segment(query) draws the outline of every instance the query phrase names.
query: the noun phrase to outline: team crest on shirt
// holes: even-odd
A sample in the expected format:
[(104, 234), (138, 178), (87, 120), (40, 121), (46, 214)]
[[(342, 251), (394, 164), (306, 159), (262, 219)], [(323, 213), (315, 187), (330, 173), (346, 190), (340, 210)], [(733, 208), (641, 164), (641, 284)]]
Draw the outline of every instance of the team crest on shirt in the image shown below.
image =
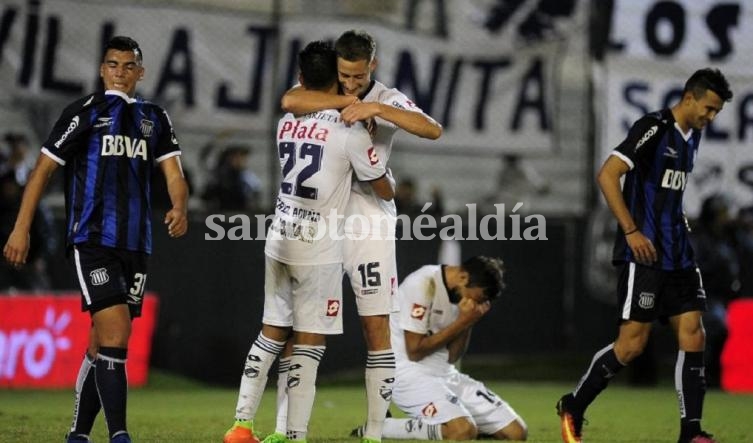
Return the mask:
[(339, 314), (340, 306), (340, 301), (338, 300), (333, 300), (331, 299), (327, 301), (327, 311), (326, 315), (329, 317), (335, 317)]
[(416, 303), (414, 303), (412, 308), (411, 311), (411, 317), (420, 320), (422, 320), (427, 310), (428, 309), (424, 306)]
[(424, 407), (421, 412), (423, 416), (428, 417), (433, 417), (437, 415), (438, 414), (438, 410), (434, 403), (430, 403)]
[(152, 120), (142, 119), (140, 123), (140, 130), (141, 132), (146, 138), (151, 137), (153, 130), (154, 126), (154, 122), (150, 121)]
[(648, 292), (640, 292), (638, 303), (641, 308), (646, 309), (652, 309), (655, 304), (655, 294)]
[(99, 268), (90, 272), (91, 284), (95, 286), (100, 286), (106, 284), (109, 280), (109, 276), (106, 268)]
[(375, 165), (379, 163), (379, 159), (375, 149), (373, 146), (369, 148), (367, 152), (371, 166)]

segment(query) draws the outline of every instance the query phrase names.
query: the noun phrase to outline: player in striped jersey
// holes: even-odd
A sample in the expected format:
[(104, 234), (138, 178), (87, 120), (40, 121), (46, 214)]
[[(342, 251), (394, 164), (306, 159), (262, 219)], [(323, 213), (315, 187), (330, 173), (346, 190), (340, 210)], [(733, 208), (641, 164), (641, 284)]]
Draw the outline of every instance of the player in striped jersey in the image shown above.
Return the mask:
[[(305, 440), (315, 393), (315, 384), (319, 363), (324, 353), (326, 335), (342, 333), (342, 234), (345, 210), (353, 178), (364, 181), (379, 199), (392, 200), (394, 189), (372, 144), (370, 135), (363, 124), (345, 125), (338, 110), (328, 109), (301, 115), (285, 114), (278, 123), (277, 144), (282, 174), (274, 218), (270, 226), (265, 246), (265, 303), (262, 329), (249, 351), (241, 381), (234, 425), (224, 436), (224, 443), (248, 443), (259, 442), (253, 433), (252, 423), (262, 396), (270, 367), (283, 348), (292, 328), (293, 344), (289, 365), (288, 401), (282, 439), (293, 441)], [(300, 79), (305, 88), (331, 94), (337, 93), (336, 54), (331, 46), (323, 42), (311, 42), (299, 55)]]
[(125, 366), (132, 318), (140, 316), (147, 273), (147, 258), (152, 249), (150, 187), (153, 164), (158, 163), (164, 173), (172, 206), (164, 218), (170, 237), (180, 237), (187, 232), (187, 203), (188, 191), (179, 160), (180, 148), (167, 113), (158, 106), (135, 96), (137, 82), (143, 78), (142, 53), (138, 43), (128, 37), (119, 36), (111, 39), (106, 46), (100, 70), (105, 91), (88, 95), (66, 107), (43, 146), (25, 190), (15, 227), (4, 249), (6, 259), (18, 267), (25, 262), (29, 246), (29, 230), (34, 212), (53, 172), (62, 165), (65, 173), (66, 231), (67, 252), (74, 257), (77, 278), (82, 294), (82, 309), (90, 313), (92, 320), (89, 346), (77, 379), (74, 417), (68, 436), (68, 442), (88, 441), (88, 435), (100, 408), (104, 410), (111, 442), (130, 442), (126, 424), (127, 384)]
[[(391, 387), (394, 380), (394, 355), (391, 350), (389, 326), (389, 316), (398, 285), (395, 246), (396, 207), (393, 201), (379, 200), (368, 187), (354, 181), (346, 212), (348, 222), (345, 227), (346, 237), (344, 244), (344, 267), (354, 291), (368, 351), (365, 374), (367, 401), (367, 416), (364, 440), (380, 441), (385, 414), (389, 406)], [(373, 132), (374, 146), (380, 159), (387, 165), (391, 152), (394, 134), (401, 129), (423, 138), (436, 139), (441, 136), (442, 127), (399, 90), (391, 88), (372, 78), (377, 65), (376, 44), (373, 38), (364, 31), (349, 30), (343, 33), (334, 44), (338, 53), (337, 66), (342, 95), (327, 96), (295, 87), (286, 93), (282, 101), (283, 110), (297, 113), (310, 112), (325, 108), (342, 109), (342, 118), (349, 123), (373, 120), (377, 126)], [(357, 223), (364, 217), (349, 217), (352, 215), (364, 216), (368, 224)], [(285, 382), (283, 372), (277, 389)], [(278, 428), (284, 417), (278, 413)], [(282, 358), (282, 367), (286, 366), (286, 359)]]
[[(564, 395), (557, 404), (563, 439), (566, 443), (580, 442), (584, 412), (606, 386), (612, 377), (641, 353), (645, 347), (654, 319), (669, 321), (677, 338), (679, 350), (675, 370), (675, 381), (680, 407), (681, 428), (678, 443), (708, 443), (714, 440), (700, 428), (705, 389), (704, 358), (705, 336), (701, 316), (706, 307), (705, 294), (688, 236), (689, 232), (682, 208), (683, 193), (698, 151), (702, 129), (714, 119), (733, 95), (725, 78), (719, 70), (707, 68), (696, 71), (686, 82), (680, 102), (671, 108), (649, 114), (636, 121), (625, 139), (612, 153), (603, 165), (598, 175), (598, 182), (607, 203), (619, 224), (614, 251), (613, 261), (619, 270), (618, 293), (620, 312), (620, 324), (617, 340), (596, 353), (588, 369), (572, 393)], [(620, 180), (624, 175), (624, 185), (621, 190)]]

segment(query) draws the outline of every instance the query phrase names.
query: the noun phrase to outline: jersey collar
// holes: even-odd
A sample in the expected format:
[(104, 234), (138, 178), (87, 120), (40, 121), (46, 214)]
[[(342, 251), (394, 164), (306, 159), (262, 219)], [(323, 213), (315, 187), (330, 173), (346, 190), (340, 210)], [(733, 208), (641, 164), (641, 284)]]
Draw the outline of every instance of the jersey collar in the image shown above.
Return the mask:
[(107, 90), (103, 93), (106, 95), (116, 95), (122, 98), (128, 102), (129, 103), (135, 103), (137, 100), (134, 98), (129, 97), (129, 96), (121, 91), (115, 90)]
[(370, 82), (369, 86), (363, 93), (358, 96), (359, 100), (363, 100), (370, 92), (373, 88), (375, 84), (376, 81), (372, 79)]
[(461, 298), (455, 291), (450, 289), (447, 284), (445, 271), (446, 265), (441, 265), (440, 268), (442, 280), (445, 289), (451, 304), (458, 304)]

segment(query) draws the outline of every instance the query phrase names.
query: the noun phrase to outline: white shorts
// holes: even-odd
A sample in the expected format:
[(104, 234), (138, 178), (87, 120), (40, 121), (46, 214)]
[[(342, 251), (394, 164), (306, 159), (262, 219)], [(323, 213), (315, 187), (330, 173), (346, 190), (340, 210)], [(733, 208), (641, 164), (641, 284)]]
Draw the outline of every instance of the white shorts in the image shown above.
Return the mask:
[(264, 324), (281, 327), (292, 327), (296, 331), (331, 335), (342, 334), (342, 263), (319, 265), (289, 265), (265, 256), (265, 296), (263, 320)]
[(396, 375), (392, 400), (403, 412), (412, 417), (421, 417), (426, 424), (442, 424), (459, 417), (468, 417), (476, 426), (480, 434), (492, 435), (517, 420), (522, 421), (519, 415), (503, 400), (494, 393), (486, 388), (484, 384), (464, 374), (458, 372), (442, 377), (415, 372), (408, 374), (402, 372)]
[(350, 280), (355, 297), (359, 316), (387, 315), (391, 312), (396, 312), (398, 304), (396, 298), (398, 283), (397, 274), (395, 240), (391, 239), (373, 239), (370, 235), (360, 240), (351, 239), (348, 234), (343, 241), (344, 269)]

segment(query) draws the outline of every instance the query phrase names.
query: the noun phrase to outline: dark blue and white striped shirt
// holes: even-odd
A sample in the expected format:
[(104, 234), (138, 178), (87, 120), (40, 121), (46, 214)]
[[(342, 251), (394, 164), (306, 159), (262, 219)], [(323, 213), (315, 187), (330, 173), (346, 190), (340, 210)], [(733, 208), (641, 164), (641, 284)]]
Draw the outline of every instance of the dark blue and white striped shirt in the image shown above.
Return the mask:
[(86, 96), (69, 105), (63, 112), (42, 148), (42, 152), (65, 167), (67, 246), (84, 243), (149, 253), (152, 247), (150, 189), (153, 164), (181, 153), (171, 122), (166, 112), (158, 106), (140, 98), (130, 98), (119, 91), (107, 91)]
[[(659, 259), (651, 267), (664, 270), (677, 270), (695, 267), (693, 250), (689, 240), (689, 230), (682, 203), (685, 188), (698, 153), (701, 131), (692, 130), (684, 134), (668, 108), (645, 116), (634, 123), (626, 138), (611, 154), (617, 156), (630, 166), (630, 170), (626, 173), (622, 192), (625, 202), (639, 230), (653, 242)], [(636, 261), (619, 227), (614, 247), (613, 262), (618, 263)]]

